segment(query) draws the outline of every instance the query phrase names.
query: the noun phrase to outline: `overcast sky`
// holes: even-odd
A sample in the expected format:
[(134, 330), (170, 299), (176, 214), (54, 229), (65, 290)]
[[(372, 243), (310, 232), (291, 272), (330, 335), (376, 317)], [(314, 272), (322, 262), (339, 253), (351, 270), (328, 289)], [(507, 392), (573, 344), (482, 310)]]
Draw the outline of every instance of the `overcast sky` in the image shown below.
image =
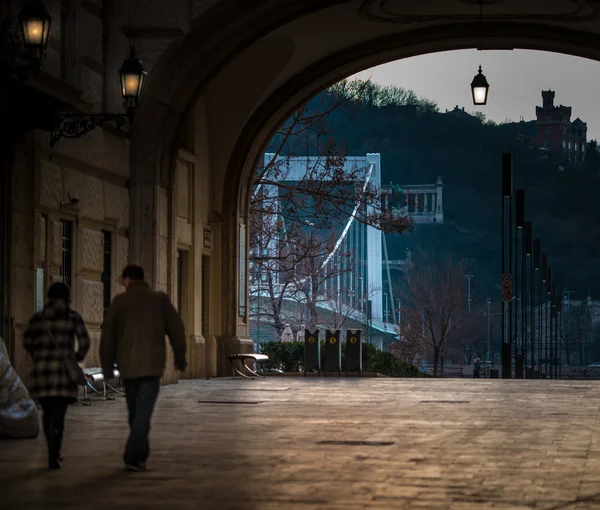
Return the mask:
[(478, 109), (472, 104), (470, 83), (480, 63), (490, 85), (488, 104), (479, 108), (489, 118), (499, 122), (509, 119), (517, 121), (523, 116), (525, 120), (535, 120), (535, 107), (542, 104), (541, 89), (551, 89), (556, 92), (555, 105), (572, 106), (572, 120), (579, 117), (588, 124), (588, 139), (600, 138), (600, 62), (554, 53), (525, 50), (503, 51), (491, 51), (461, 50), (421, 56), (397, 61), (367, 70), (357, 75), (363, 78), (369, 76), (374, 81), (384, 85), (391, 84), (413, 90), (419, 95), (434, 100), (443, 112), (458, 105), (468, 111)]

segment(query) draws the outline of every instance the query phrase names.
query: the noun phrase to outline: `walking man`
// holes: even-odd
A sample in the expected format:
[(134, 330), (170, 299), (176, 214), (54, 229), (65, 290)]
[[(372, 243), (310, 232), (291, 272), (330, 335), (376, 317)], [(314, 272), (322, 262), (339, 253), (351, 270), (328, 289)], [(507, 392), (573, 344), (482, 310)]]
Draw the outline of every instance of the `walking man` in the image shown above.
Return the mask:
[(129, 416), (130, 433), (124, 453), (125, 469), (131, 471), (144, 471), (150, 451), (149, 444), (150, 423), (166, 361), (165, 336), (168, 336), (173, 349), (176, 369), (182, 372), (186, 367), (186, 346), (183, 322), (166, 293), (152, 291), (145, 281), (143, 268), (136, 265), (128, 265), (122, 273), (122, 282), (127, 290), (113, 299), (103, 324), (100, 348), (100, 356), (103, 370), (106, 378), (112, 378), (115, 362), (124, 383)]

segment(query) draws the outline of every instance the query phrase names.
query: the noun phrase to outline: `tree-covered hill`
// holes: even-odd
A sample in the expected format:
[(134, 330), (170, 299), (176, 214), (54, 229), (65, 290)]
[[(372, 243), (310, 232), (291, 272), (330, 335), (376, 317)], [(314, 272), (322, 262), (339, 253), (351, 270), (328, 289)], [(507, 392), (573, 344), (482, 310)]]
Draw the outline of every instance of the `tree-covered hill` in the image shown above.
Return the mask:
[[(471, 259), (482, 297), (493, 297), (500, 292), (495, 289), (500, 273), (500, 216), (501, 156), (504, 151), (514, 154), (515, 187), (525, 189), (526, 205), (526, 218), (533, 221), (534, 237), (541, 239), (543, 251), (548, 253), (551, 265), (561, 284), (575, 291), (575, 296), (582, 297), (590, 289), (594, 296), (600, 295), (600, 203), (598, 199), (600, 162), (597, 153), (589, 152), (587, 163), (562, 169), (559, 158), (541, 159), (537, 151), (524, 146), (517, 140), (518, 126), (514, 124), (493, 125), (466, 115), (440, 113), (433, 102), (421, 99), (409, 91), (392, 98), (385, 90), (375, 85), (369, 99), (358, 102), (343, 102), (329, 114), (329, 136), (346, 155), (363, 155), (369, 152), (380, 152), (382, 160), (382, 181), (403, 184), (434, 183), (439, 175), (443, 178), (445, 225), (421, 227), (400, 242), (390, 239), (388, 245), (390, 259), (403, 258), (406, 244), (419, 243)], [(315, 153), (321, 151), (322, 141), (302, 141), (302, 153)], [(327, 91), (314, 99), (309, 107), (318, 108), (332, 101)], [(296, 153), (299, 140), (292, 139), (286, 145), (287, 150)]]

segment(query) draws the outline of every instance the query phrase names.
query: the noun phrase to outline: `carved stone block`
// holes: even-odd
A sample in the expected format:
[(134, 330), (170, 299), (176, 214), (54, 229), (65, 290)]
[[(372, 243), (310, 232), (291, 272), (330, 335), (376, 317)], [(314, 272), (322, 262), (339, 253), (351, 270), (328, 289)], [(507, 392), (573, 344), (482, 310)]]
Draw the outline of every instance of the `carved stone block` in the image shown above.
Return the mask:
[(79, 206), (82, 218), (87, 218), (104, 221), (104, 189), (103, 182), (96, 178), (89, 176), (70, 168), (64, 168), (65, 184), (65, 195), (70, 191), (77, 192), (80, 199)]
[(130, 209), (129, 204), (129, 194), (126, 188), (117, 186), (109, 183), (105, 183), (105, 217), (117, 221), (119, 226), (129, 226)]
[(79, 278), (78, 301), (80, 304), (80, 312), (84, 320), (91, 323), (100, 324), (103, 320), (103, 286), (102, 282), (83, 278)]
[(104, 263), (104, 256), (102, 243), (103, 239), (103, 233), (94, 229), (83, 228), (81, 235), (81, 244), (82, 250), (81, 265), (81, 269), (102, 272)]
[(90, 343), (90, 348), (86, 357), (84, 363), (86, 367), (100, 367), (100, 361), (99, 350), (101, 335), (101, 331), (89, 331)]
[[(129, 163), (128, 142), (126, 139), (108, 132), (100, 128), (97, 128), (78, 139), (70, 139), (64, 138), (56, 145), (55, 150), (70, 157), (75, 159), (124, 177), (129, 177)], [(43, 145), (48, 145), (49, 136), (39, 138)]]
[(139, 26), (143, 26), (167, 28), (177, 28), (186, 29), (190, 22), (188, 13), (187, 2), (158, 2), (155, 0), (136, 0), (134, 3), (133, 16)]
[(101, 65), (103, 57), (102, 54), (102, 20), (87, 9), (83, 8), (79, 10), (79, 17), (80, 27), (79, 32), (81, 57), (87, 56), (96, 62)]
[(103, 79), (101, 75), (97, 73), (93, 70), (83, 64), (81, 67), (81, 87), (83, 91), (82, 98), (83, 99), (93, 104), (96, 109), (100, 109), (102, 105)]
[(55, 208), (59, 208), (62, 197), (62, 172), (60, 166), (44, 160), (40, 160), (40, 203), (45, 206)]

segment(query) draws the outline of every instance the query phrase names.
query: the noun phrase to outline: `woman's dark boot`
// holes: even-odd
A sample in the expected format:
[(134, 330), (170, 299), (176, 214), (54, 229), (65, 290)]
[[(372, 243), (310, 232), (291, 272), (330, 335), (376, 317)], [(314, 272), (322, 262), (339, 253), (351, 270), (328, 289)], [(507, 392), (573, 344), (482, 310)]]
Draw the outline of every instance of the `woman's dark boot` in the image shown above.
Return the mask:
[(49, 469), (52, 470), (58, 470), (62, 468), (62, 466), (60, 460), (57, 458), (50, 457), (49, 460)]

